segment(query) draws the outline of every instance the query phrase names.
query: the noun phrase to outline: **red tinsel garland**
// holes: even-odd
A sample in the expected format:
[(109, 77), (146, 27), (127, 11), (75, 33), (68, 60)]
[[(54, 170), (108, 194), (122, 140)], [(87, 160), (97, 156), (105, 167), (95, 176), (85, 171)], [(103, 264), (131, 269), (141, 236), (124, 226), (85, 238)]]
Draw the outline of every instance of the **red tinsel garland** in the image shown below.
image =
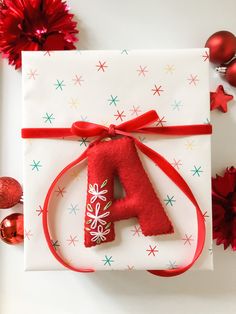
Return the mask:
[(226, 169), (224, 174), (222, 177), (217, 175), (212, 180), (212, 189), (213, 211), (213, 239), (216, 239), (216, 244), (218, 245), (223, 244), (225, 249), (231, 245), (233, 250), (236, 251), (236, 168), (231, 167)]
[(21, 67), (21, 51), (26, 50), (67, 50), (76, 49), (73, 43), (77, 41), (75, 34), (79, 33), (76, 27), (77, 23), (72, 20), (74, 15), (68, 13), (69, 8), (66, 3), (60, 0), (2, 0), (0, 3), (0, 51), (3, 57), (8, 58), (9, 64), (14, 65), (16, 69)]

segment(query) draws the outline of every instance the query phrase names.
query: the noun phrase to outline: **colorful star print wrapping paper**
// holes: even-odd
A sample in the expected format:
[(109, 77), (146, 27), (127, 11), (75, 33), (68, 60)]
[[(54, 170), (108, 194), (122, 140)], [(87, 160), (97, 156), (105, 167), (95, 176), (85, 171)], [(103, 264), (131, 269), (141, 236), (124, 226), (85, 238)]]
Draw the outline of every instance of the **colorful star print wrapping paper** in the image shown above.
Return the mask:
[[(205, 49), (192, 49), (190, 50), (175, 50), (147, 51), (143, 50), (43, 52), (24, 52), (22, 73), (23, 81), (23, 128), (38, 127), (70, 127), (74, 121), (83, 120), (106, 125), (119, 124), (152, 109), (156, 110), (160, 118), (154, 125), (160, 126), (210, 123), (209, 105), (208, 62)], [(59, 182), (51, 200), (49, 214), (51, 240), (55, 249), (73, 266), (91, 268), (98, 270), (116, 270), (163, 269), (175, 268), (189, 262), (193, 256), (197, 240), (197, 226), (195, 210), (193, 206), (183, 194), (162, 172), (158, 167), (139, 152), (144, 167), (174, 227), (175, 234), (143, 237), (137, 218), (115, 222), (116, 237), (114, 241), (89, 248), (84, 248), (84, 222), (87, 182), (87, 173), (86, 162), (74, 168)], [(81, 154), (93, 139), (89, 138), (80, 138), (76, 140), (60, 139), (24, 139), (24, 184), (25, 242), (25, 270), (55, 270), (64, 269), (54, 258), (47, 247), (42, 228), (42, 208), (45, 196), (51, 182), (64, 167)], [(211, 200), (211, 184), (210, 135), (196, 136), (172, 137), (138, 134), (139, 139), (165, 157), (187, 181), (197, 199), (204, 214), (207, 232), (205, 246), (201, 256), (194, 268), (201, 269), (212, 269)]]

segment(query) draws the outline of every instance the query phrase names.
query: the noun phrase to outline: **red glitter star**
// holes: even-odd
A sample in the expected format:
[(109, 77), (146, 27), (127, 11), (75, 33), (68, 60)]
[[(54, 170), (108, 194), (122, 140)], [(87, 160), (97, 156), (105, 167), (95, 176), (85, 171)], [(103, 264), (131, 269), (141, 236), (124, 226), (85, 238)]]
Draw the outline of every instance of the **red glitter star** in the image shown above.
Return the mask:
[(233, 96), (229, 94), (228, 94), (224, 91), (224, 87), (221, 85), (219, 85), (216, 90), (215, 92), (210, 92), (210, 100), (211, 110), (218, 109), (225, 113), (226, 111), (227, 113), (227, 103), (233, 99)]

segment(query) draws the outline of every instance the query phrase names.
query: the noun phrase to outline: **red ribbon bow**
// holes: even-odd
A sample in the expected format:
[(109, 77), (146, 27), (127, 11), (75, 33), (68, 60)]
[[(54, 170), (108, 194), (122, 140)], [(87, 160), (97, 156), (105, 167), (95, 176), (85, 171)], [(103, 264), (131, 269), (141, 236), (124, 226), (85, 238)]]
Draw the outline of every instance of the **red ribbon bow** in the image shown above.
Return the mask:
[[(73, 123), (72, 128), (28, 128), (22, 129), (22, 138), (55, 138), (76, 136), (83, 137), (97, 137), (96, 142), (106, 137), (112, 137), (116, 135), (121, 135), (128, 136), (133, 138), (137, 147), (159, 167), (179, 188), (188, 198), (196, 208), (198, 228), (198, 236), (196, 248), (194, 255), (190, 263), (177, 269), (161, 270), (148, 270), (153, 274), (166, 277), (179, 275), (186, 271), (193, 265), (200, 255), (204, 246), (205, 238), (205, 224), (203, 214), (190, 188), (183, 178), (165, 158), (135, 138), (131, 133), (160, 134), (167, 135), (182, 136), (212, 134), (212, 126), (208, 124), (186, 125), (159, 127), (146, 127), (159, 119), (156, 111), (151, 110), (135, 118), (116, 126), (112, 124), (108, 127), (90, 122), (80, 121)], [(48, 227), (48, 207), (51, 195), (59, 179), (70, 169), (85, 159), (87, 155), (88, 147), (81, 156), (65, 167), (55, 178), (48, 191), (45, 199), (43, 211), (43, 227), (46, 240), (50, 251), (59, 262), (66, 267), (74, 271), (81, 272), (92, 272), (92, 269), (83, 269), (74, 267), (68, 264), (57, 254), (52, 245)], [(94, 143), (93, 141), (90, 145)]]

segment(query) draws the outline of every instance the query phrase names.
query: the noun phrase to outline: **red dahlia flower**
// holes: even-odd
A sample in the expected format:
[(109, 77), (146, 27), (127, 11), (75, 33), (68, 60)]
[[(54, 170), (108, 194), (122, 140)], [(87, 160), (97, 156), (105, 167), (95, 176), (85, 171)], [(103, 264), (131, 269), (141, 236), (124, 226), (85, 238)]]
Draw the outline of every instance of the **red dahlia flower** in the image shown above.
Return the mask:
[(231, 168), (227, 168), (223, 176), (223, 177), (216, 175), (216, 178), (212, 178), (212, 189), (213, 211), (213, 238), (216, 239), (216, 244), (218, 245), (223, 244), (225, 249), (231, 245), (233, 250), (236, 251), (236, 168), (232, 167)]
[(68, 50), (75, 49), (74, 42), (78, 41), (75, 35), (78, 31), (76, 28), (77, 23), (72, 20), (74, 15), (68, 13), (68, 8), (65, 2), (61, 0), (0, 0), (0, 51), (3, 57), (9, 58), (9, 64), (14, 65), (16, 69), (21, 67), (21, 51), (26, 50)]

